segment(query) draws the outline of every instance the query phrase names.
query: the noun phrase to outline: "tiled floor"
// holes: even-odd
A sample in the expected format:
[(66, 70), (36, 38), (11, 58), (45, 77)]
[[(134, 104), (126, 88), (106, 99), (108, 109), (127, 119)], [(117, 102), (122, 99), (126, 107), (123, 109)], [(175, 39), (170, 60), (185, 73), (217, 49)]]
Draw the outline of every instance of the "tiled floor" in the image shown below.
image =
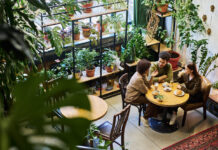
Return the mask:
[[(203, 121), (202, 113), (202, 109), (197, 110), (188, 112), (187, 117), (186, 123), (184, 127), (180, 127), (176, 132), (168, 134), (160, 133), (154, 131), (150, 128), (142, 126), (144, 125), (138, 126), (138, 111), (135, 107), (131, 107), (131, 109), (129, 119), (127, 123), (125, 134), (125, 138), (126, 148), (130, 150), (158, 150), (168, 146), (193, 134), (197, 133), (214, 125), (218, 124), (218, 119), (214, 116), (208, 112), (207, 113), (207, 119)], [(97, 126), (105, 121), (110, 121), (112, 122), (113, 115), (119, 112), (122, 108), (121, 97), (120, 95), (113, 97), (105, 100), (108, 104), (109, 108), (107, 113), (104, 117), (97, 121), (94, 122)], [(178, 113), (177, 119), (179, 124), (181, 125), (181, 122), (183, 114), (183, 110), (179, 108)], [(115, 144), (114, 143), (114, 148), (115, 150), (119, 150), (121, 148)]]

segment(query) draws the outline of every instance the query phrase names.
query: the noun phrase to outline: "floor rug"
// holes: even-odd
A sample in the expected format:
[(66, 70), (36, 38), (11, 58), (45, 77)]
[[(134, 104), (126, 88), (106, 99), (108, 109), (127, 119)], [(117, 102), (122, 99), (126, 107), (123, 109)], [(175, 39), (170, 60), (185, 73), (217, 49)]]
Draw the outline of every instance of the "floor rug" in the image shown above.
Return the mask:
[(209, 128), (191, 136), (180, 141), (165, 148), (162, 150), (218, 150), (218, 124), (214, 126), (210, 128)]

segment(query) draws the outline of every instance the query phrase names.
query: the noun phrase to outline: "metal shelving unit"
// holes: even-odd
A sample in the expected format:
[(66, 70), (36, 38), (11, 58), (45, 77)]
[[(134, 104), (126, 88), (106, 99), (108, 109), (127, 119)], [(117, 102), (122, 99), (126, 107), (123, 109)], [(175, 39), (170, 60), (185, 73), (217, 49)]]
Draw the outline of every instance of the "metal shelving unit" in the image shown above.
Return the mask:
[[(73, 76), (71, 76), (71, 78), (76, 76), (75, 75), (76, 70), (75, 67), (76, 63), (74, 57), (75, 59), (75, 42), (79, 42), (74, 40), (74, 27), (76, 23), (77, 22), (84, 19), (88, 19), (91, 24), (93, 16), (94, 17), (99, 17), (100, 21), (100, 42), (99, 46), (95, 46), (99, 48), (100, 57), (99, 55), (100, 66), (96, 68), (95, 75), (94, 77), (86, 77), (83, 72), (83, 75), (79, 81), (78, 79), (78, 82), (83, 83), (91, 81), (96, 80), (98, 79), (100, 83), (100, 91), (97, 91), (97, 95), (101, 97), (105, 95), (107, 96), (112, 93), (121, 91), (118, 87), (116, 87), (110, 91), (106, 91), (102, 89), (102, 78), (114, 74), (121, 73), (123, 70), (123, 68), (118, 68), (118, 70), (116, 70), (110, 73), (107, 73), (104, 69), (103, 71), (102, 60), (103, 45), (102, 47), (103, 34), (104, 35), (106, 34), (102, 32), (102, 26), (103, 16), (106, 15), (111, 14), (116, 15), (116, 13), (120, 12), (124, 12), (126, 13), (126, 17), (125, 22), (126, 20), (126, 25), (124, 30), (125, 34), (124, 44), (126, 45), (127, 39), (127, 34), (128, 14), (128, 0), (124, 0), (125, 3), (126, 1), (127, 6), (126, 8), (114, 9), (109, 9), (105, 10), (101, 8), (106, 5), (95, 5), (88, 8), (98, 8), (97, 11), (93, 11), (90, 13), (75, 14), (74, 16), (69, 18), (71, 19), (68, 21), (72, 23), (72, 44), (67, 44), (70, 45), (66, 47), (71, 47), (72, 54), (73, 60)], [(59, 26), (60, 22), (54, 21), (45, 24), (44, 22), (44, 18), (50, 16), (47, 14), (41, 14), (41, 23), (42, 31), (44, 32), (45, 27), (53, 26), (58, 24)], [(113, 34), (114, 38), (113, 42), (113, 46), (115, 49), (116, 43), (116, 33), (114, 32), (115, 33), (110, 33), (108, 34)], [(43, 62), (45, 68), (45, 62), (45, 48), (43, 48)], [(64, 4), (60, 5), (52, 6), (51, 9), (63, 6), (64, 8)], [(68, 12), (65, 12), (61, 13), (56, 13), (51, 15), (63, 15), (61, 14), (66, 13)], [(89, 41), (89, 49), (92, 50), (91, 41)], [(86, 38), (84, 38), (79, 41), (84, 41), (89, 40)], [(109, 5), (114, 5), (114, 3), (110, 3), (112, 4), (106, 4)], [(76, 3), (84, 2), (84, 0), (83, 1), (77, 2)], [(51, 47), (47, 47), (47, 49), (51, 49)], [(115, 2), (118, 3), (120, 2)], [(100, 11), (103, 10), (105, 11)]]

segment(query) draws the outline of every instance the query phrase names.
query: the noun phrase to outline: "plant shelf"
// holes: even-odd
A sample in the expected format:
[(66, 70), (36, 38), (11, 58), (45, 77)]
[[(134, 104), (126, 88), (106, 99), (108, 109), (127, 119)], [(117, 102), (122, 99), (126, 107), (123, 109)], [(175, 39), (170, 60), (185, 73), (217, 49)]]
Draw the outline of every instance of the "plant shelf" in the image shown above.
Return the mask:
[[(104, 89), (102, 89), (102, 95), (110, 94), (111, 93), (115, 92), (120, 91), (120, 88), (116, 86), (118, 86), (118, 84), (119, 83), (115, 82), (112, 90), (108, 91), (107, 91)], [(97, 90), (95, 94), (93, 95), (100, 96), (100, 90)]]
[[(75, 16), (71, 17), (69, 21), (72, 21), (84, 19), (92, 17), (96, 17), (98, 16), (105, 15), (118, 12), (126, 11), (129, 9), (125, 8), (121, 9), (115, 9), (117, 10), (113, 9), (106, 10), (104, 9), (94, 9), (94, 7), (92, 13), (88, 13), (76, 14)], [(61, 23), (55, 20), (51, 20), (50, 23), (45, 24), (41, 27), (44, 27), (56, 25), (60, 24)]]
[(163, 17), (168, 17), (172, 15), (172, 12), (170, 11), (166, 13), (162, 14), (160, 12), (156, 11), (154, 11), (155, 14), (160, 17), (165, 18)]
[(140, 60), (141, 59), (137, 59), (135, 62), (131, 63), (126, 63), (127, 66), (130, 67), (136, 66), (137, 64)]
[[(78, 81), (79, 83), (83, 83), (86, 82), (100, 78), (100, 67), (96, 67), (95, 70), (95, 76), (93, 77), (87, 77), (86, 75), (86, 71), (83, 71), (82, 74), (83, 74), (79, 80)], [(119, 69), (109, 73), (105, 70), (102, 70), (102, 77), (108, 76), (114, 74), (118, 73), (124, 70), (121, 66)], [(72, 78), (72, 75), (71, 75), (67, 78)]]
[(157, 44), (161, 43), (160, 42), (160, 41), (157, 40), (153, 38), (154, 39), (149, 38), (149, 36), (145, 36), (146, 46), (151, 46)]
[[(160, 43), (160, 52), (167, 51), (171, 51), (171, 48), (169, 48), (164, 44)], [(152, 45), (151, 48), (156, 52), (158, 52), (158, 45)]]

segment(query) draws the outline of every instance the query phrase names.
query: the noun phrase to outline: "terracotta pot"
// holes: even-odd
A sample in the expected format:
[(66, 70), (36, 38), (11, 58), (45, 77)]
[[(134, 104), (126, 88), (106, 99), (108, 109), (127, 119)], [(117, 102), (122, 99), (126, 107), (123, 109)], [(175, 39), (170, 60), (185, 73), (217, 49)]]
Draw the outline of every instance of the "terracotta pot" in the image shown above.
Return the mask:
[(116, 51), (119, 52), (121, 51), (121, 45), (116, 45), (115, 48)]
[(44, 39), (46, 42), (47, 43), (51, 42), (50, 41), (48, 37), (48, 34), (46, 32), (44, 35)]
[(105, 66), (106, 71), (109, 73), (113, 71), (112, 67), (110, 66), (111, 67)]
[(89, 28), (82, 28), (83, 32), (83, 36), (87, 38), (89, 37), (91, 33), (91, 29)]
[[(171, 63), (173, 70), (177, 69), (178, 67), (178, 63), (180, 58), (180, 54), (174, 51), (169, 51), (169, 52), (171, 56), (170, 61), (169, 59), (169, 63)], [(172, 55), (173, 55), (177, 56), (175, 55), (179, 56), (175, 58), (173, 57), (172, 59)]]
[(157, 6), (157, 11), (161, 12), (162, 13), (166, 13), (168, 10), (168, 4), (164, 4), (166, 5)]
[[(102, 24), (102, 32), (104, 32), (107, 25), (108, 24)], [(97, 26), (98, 32), (100, 32), (100, 23), (98, 21)]]
[(80, 40), (80, 33), (76, 34), (74, 34), (74, 40)]
[(91, 13), (92, 12), (92, 8), (88, 8), (93, 6), (93, 2), (91, 2), (83, 5), (81, 6), (84, 8), (83, 12), (86, 13)]
[(89, 77), (93, 77), (95, 73), (95, 68), (91, 70), (86, 69), (86, 76)]

